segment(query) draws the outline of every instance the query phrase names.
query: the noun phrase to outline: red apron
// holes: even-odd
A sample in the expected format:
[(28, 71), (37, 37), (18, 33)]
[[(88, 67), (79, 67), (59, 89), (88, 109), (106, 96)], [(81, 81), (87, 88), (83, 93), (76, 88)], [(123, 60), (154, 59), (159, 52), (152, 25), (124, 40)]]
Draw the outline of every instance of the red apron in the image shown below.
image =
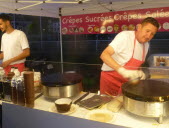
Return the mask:
[[(121, 88), (122, 84), (128, 81), (128, 79), (126, 79), (117, 72), (115, 71), (103, 71), (101, 72), (100, 85), (100, 90), (101, 94), (105, 94), (107, 93), (112, 95), (116, 95), (121, 94)], [(144, 61), (145, 54), (145, 50), (144, 45), (143, 43), (143, 48), (142, 61), (141, 61), (137, 59), (133, 58), (135, 49), (136, 39), (135, 37), (134, 42), (134, 47), (131, 59), (124, 65), (124, 68), (131, 70), (135, 70), (139, 68)]]
[(20, 64), (9, 65), (5, 68), (4, 68), (6, 76), (8, 73), (9, 73), (12, 67), (17, 67), (20, 72), (24, 71), (25, 66), (24, 63), (20, 63)]

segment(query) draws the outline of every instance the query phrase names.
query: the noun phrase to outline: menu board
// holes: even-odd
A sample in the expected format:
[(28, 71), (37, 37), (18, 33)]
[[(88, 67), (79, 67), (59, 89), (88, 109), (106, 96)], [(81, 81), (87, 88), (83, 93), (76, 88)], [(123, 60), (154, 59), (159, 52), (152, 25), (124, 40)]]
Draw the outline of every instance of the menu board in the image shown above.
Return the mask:
[(106, 34), (117, 33), (124, 30), (136, 30), (137, 25), (145, 18), (148, 17), (153, 17), (159, 21), (160, 25), (159, 31), (169, 31), (169, 7), (164, 7), (162, 8), (143, 9), (135, 10), (122, 11), (112, 12), (102, 13), (90, 14), (76, 15), (66, 16), (62, 16), (61, 18), (61, 22), (62, 34)]

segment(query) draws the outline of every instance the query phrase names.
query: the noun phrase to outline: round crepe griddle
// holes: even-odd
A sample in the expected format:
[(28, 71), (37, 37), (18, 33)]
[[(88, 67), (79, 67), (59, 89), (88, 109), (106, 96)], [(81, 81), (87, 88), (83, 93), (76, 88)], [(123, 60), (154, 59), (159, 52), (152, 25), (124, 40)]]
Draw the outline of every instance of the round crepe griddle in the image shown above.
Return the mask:
[(82, 80), (82, 76), (80, 74), (76, 73), (52, 73), (54, 74), (49, 74), (44, 76), (43, 75), (41, 79), (42, 83), (44, 86), (55, 87), (60, 86), (58, 87), (62, 86), (73, 85), (81, 82)]
[(133, 85), (127, 82), (122, 85), (122, 91), (123, 95), (135, 100), (143, 101), (148, 102), (160, 102), (169, 101), (169, 83), (161, 81), (153, 80), (149, 79), (151, 80), (140, 80), (140, 81), (137, 85)]

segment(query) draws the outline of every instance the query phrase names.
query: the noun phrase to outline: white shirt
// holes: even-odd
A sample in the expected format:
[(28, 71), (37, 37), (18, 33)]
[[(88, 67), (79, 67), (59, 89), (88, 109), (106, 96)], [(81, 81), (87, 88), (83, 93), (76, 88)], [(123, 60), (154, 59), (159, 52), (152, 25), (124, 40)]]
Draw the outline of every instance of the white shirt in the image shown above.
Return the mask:
[[(12, 58), (17, 56), (22, 53), (24, 49), (29, 48), (29, 46), (27, 38), (24, 32), (15, 29), (12, 33), (9, 34), (5, 33), (2, 35), (1, 47), (1, 51), (3, 51), (4, 59), (3, 57), (3, 62), (8, 60)], [(26, 59), (21, 59), (23, 60), (19, 60), (12, 63), (10, 65), (22, 63), (24, 63)]]
[[(119, 33), (109, 45), (110, 46), (114, 49), (115, 53), (112, 56), (112, 57), (119, 65), (123, 66), (131, 59), (134, 47), (135, 31), (123, 31)], [(136, 40), (135, 48), (133, 58), (140, 60), (142, 60), (143, 50), (143, 44), (140, 43)], [(104, 71), (110, 71), (115, 70), (113, 69), (104, 63), (103, 64), (101, 70)], [(147, 41), (145, 44), (144, 42), (145, 48), (145, 58), (146, 56), (148, 51), (149, 45), (149, 44)]]

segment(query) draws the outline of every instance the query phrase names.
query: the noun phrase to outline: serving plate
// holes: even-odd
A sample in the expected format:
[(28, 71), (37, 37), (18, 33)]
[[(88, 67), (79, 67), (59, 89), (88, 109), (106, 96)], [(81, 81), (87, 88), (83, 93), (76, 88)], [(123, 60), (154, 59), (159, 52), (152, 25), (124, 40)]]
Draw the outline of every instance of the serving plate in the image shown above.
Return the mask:
[(86, 114), (85, 118), (89, 120), (98, 121), (99, 122), (110, 123), (114, 120), (114, 116), (113, 112), (110, 111), (105, 109), (95, 109), (97, 110), (92, 110)]

